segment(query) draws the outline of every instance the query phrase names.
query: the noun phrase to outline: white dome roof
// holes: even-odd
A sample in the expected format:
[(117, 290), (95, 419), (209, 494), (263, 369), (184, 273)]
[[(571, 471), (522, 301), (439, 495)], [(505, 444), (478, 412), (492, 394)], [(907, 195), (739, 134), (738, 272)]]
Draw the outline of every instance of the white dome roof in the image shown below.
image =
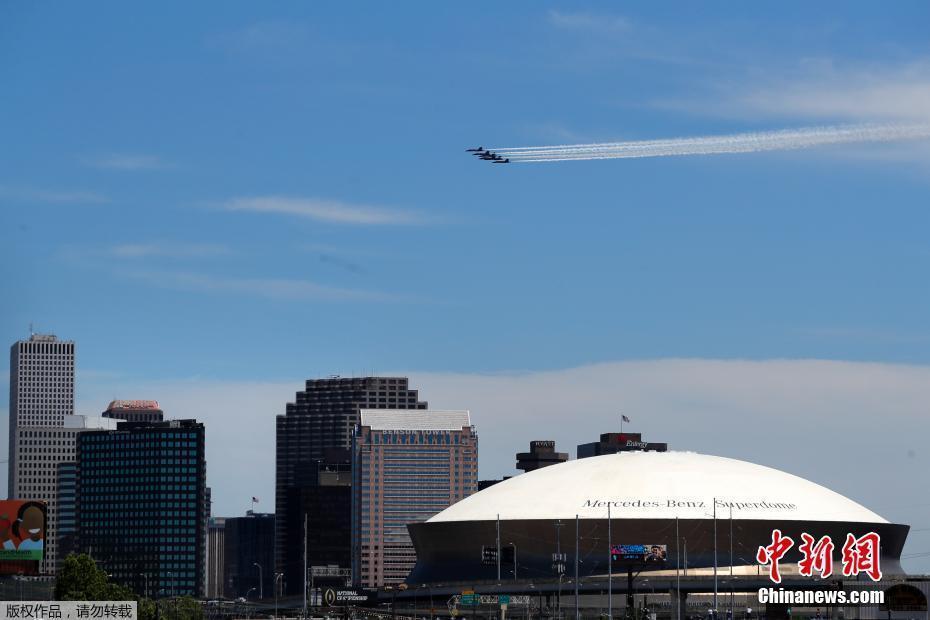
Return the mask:
[(453, 505), (434, 516), (428, 522), (495, 520), (546, 519), (606, 518), (610, 501), (611, 518), (624, 519), (684, 519), (711, 518), (716, 497), (718, 519), (729, 519), (732, 504), (732, 518), (786, 520), (888, 523), (885, 519), (848, 498), (807, 480), (775, 469), (739, 460), (687, 452), (625, 452), (575, 460), (522, 474), (494, 485)]

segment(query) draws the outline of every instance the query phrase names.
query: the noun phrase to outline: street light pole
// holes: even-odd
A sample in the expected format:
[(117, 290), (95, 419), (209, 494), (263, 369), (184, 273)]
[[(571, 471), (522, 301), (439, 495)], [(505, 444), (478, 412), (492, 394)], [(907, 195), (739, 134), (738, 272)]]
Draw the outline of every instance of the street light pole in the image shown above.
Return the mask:
[(497, 583), (499, 587), (501, 584), (501, 553), (500, 530), (500, 516), (501, 515), (497, 514), (496, 525), (496, 533), (497, 573)]
[(607, 525), (608, 533), (608, 620), (612, 620), (612, 536), (611, 525), (612, 521), (611, 516), (611, 505), (608, 501), (608, 521)]
[(278, 600), (279, 588), (278, 584), (279, 580), (283, 577), (283, 573), (276, 573), (274, 583), (275, 607), (275, 620), (278, 615)]
[(576, 534), (575, 557), (575, 582), (574, 586), (575, 592), (575, 614), (576, 620), (581, 620), (579, 597), (579, 562), (580, 546), (579, 515), (576, 514)]
[(263, 573), (261, 565), (257, 562), (253, 562), (253, 566), (257, 567), (259, 570), (259, 600), (263, 600)]
[(680, 551), (681, 539), (679, 535), (679, 519), (676, 514), (675, 525), (676, 523), (676, 611), (676, 620), (681, 620), (681, 599), (680, 580), (681, 556)]
[(513, 567), (514, 581), (517, 581), (517, 546), (514, 542), (509, 542), (508, 545), (513, 547), (514, 552), (513, 563)]
[(718, 567), (717, 546), (717, 533), (716, 510), (716, 499), (714, 496), (713, 501), (713, 532), (714, 554), (713, 572), (714, 580), (713, 612), (715, 620), (718, 612), (718, 578), (717, 571)]
[(731, 618), (733, 615), (733, 587), (732, 583), (733, 573), (733, 530), (732, 507), (732, 502), (730, 502), (729, 511), (730, 530), (729, 535), (730, 541), (730, 566), (731, 588), (731, 593), (729, 609)]
[(561, 620), (561, 594), (562, 580), (565, 570), (565, 565), (562, 558), (560, 540), (560, 530), (563, 524), (562, 524), (561, 520), (557, 520), (556, 524), (555, 524), (557, 536), (556, 547), (556, 570), (559, 576), (559, 583), (557, 593), (556, 604), (558, 611), (558, 620)]

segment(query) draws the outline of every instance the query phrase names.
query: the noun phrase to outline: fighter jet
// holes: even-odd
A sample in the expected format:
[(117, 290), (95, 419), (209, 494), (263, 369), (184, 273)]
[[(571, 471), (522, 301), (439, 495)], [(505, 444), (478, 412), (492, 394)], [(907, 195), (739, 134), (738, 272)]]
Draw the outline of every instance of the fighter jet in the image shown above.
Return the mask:
[(466, 149), (466, 153), (467, 152), (479, 153), (484, 151), (486, 150), (481, 146), (478, 146), (480, 147), (474, 148)]
[(497, 164), (503, 164), (510, 163), (510, 159), (508, 158), (504, 158), (506, 159), (500, 159), (492, 162), (492, 163)]

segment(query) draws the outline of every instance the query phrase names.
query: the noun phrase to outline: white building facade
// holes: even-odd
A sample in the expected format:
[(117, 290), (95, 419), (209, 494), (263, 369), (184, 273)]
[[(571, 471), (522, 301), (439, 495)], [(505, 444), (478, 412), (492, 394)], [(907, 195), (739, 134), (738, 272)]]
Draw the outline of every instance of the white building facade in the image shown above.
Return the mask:
[(8, 498), (38, 500), (47, 503), (47, 524), (44, 547), (44, 557), (39, 567), (40, 574), (54, 574), (58, 563), (58, 498), (59, 486), (58, 473), (60, 464), (74, 461), (77, 434), (86, 430), (115, 429), (118, 420), (105, 418), (74, 415), (75, 345), (73, 341), (62, 341), (53, 335), (32, 334), (29, 339), (16, 342), (11, 347), (10, 381)]

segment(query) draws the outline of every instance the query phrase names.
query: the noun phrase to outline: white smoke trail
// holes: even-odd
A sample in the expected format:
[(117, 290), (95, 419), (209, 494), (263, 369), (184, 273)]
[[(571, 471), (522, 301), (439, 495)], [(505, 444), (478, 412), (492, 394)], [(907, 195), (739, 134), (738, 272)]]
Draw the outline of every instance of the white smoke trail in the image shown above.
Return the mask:
[(802, 149), (828, 145), (869, 142), (887, 142), (930, 138), (930, 124), (906, 125), (855, 125), (816, 127), (786, 130), (658, 140), (531, 147), (514, 147), (489, 149), (494, 153), (515, 163), (556, 161), (701, 155)]

